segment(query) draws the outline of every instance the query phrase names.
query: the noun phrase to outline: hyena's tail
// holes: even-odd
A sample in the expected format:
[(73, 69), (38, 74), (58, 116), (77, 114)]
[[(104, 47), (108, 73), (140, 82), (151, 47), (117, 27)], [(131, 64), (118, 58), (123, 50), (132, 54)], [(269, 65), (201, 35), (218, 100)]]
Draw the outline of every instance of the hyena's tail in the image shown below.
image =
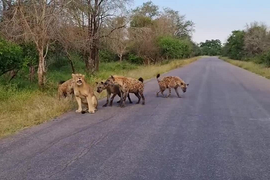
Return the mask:
[(141, 76), (138, 80), (142, 82), (142, 84), (144, 80)]
[(158, 83), (160, 80), (159, 81), (160, 74), (157, 74), (157, 76), (156, 76)]

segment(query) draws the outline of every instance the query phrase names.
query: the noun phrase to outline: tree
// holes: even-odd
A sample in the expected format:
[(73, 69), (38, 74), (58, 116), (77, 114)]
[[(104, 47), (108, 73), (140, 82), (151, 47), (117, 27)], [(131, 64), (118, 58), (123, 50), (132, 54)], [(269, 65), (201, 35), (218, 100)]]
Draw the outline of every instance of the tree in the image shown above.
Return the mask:
[(103, 38), (109, 37), (113, 32), (124, 27), (125, 27), (125, 25), (119, 26), (112, 29), (106, 34), (101, 34), (102, 32), (102, 27), (106, 26), (106, 23), (105, 25), (103, 24), (106, 20), (107, 22), (118, 13), (125, 10), (125, 5), (130, 1), (128, 0), (94, 0), (94, 2), (91, 1), (93, 0), (87, 0), (87, 19), (88, 39), (87, 37), (89, 52), (89, 57), (87, 63), (87, 70), (90, 71), (90, 69), (93, 73), (94, 71), (98, 71), (99, 67), (99, 59), (100, 39)]
[(185, 20), (185, 16), (181, 15), (180, 16), (178, 11), (175, 11), (169, 8), (165, 8), (163, 13), (162, 17), (165, 17), (169, 22), (169, 26), (172, 31), (173, 29), (173, 35), (179, 38), (186, 39), (184, 38), (191, 39), (192, 34), (194, 31), (194, 24), (193, 22), (189, 20)]
[(64, 4), (58, 4), (61, 2), (52, 0), (48, 1), (44, 0), (35, 0), (23, 1), (19, 0), (14, 2), (8, 13), (10, 16), (4, 17), (3, 27), (6, 27), (2, 29), (7, 37), (13, 39), (21, 39), (25, 41), (32, 41), (35, 45), (38, 52), (39, 57), (38, 66), (38, 83), (40, 87), (43, 87), (46, 81), (46, 73), (47, 69), (46, 64), (46, 57), (48, 50), (49, 46), (55, 35), (59, 26), (58, 18), (61, 11), (61, 6), (64, 6)]
[(237, 59), (241, 60), (244, 56), (245, 52), (244, 51), (244, 43), (245, 33), (244, 31), (236, 30), (237, 31), (232, 31), (232, 33), (227, 40), (224, 47), (223, 48), (223, 55), (228, 56), (228, 57), (233, 59)]
[[(124, 53), (127, 51), (128, 41), (128, 33), (126, 28), (122, 28), (118, 30), (113, 32), (109, 38), (107, 38), (107, 42), (108, 46), (112, 51), (113, 52), (118, 55), (120, 63), (122, 61)], [(119, 26), (124, 26), (126, 23), (126, 18), (124, 17), (117, 17), (113, 22), (112, 26), (121, 27)], [(114, 27), (110, 28), (113, 29), (113, 28)]]
[(137, 7), (134, 11), (133, 9), (133, 13), (137, 15), (140, 14), (141, 16), (148, 17), (151, 19), (159, 15), (160, 14), (159, 9), (160, 8), (156, 5), (154, 5), (152, 1), (148, 1), (144, 3), (142, 4), (144, 5)]
[(23, 64), (22, 57), (23, 53), (22, 52), (22, 48), (14, 43), (9, 42), (1, 38), (0, 41), (0, 76), (10, 71), (16, 70), (20, 69)]
[(262, 53), (266, 51), (270, 48), (270, 35), (268, 31), (267, 30), (267, 26), (264, 24), (260, 24), (257, 22), (255, 22), (248, 25), (247, 26), (244, 41), (244, 48), (247, 53), (248, 56), (254, 56)]
[(204, 42), (200, 43), (200, 45), (201, 51), (203, 55), (208, 55), (213, 56), (220, 55), (221, 53), (221, 41), (217, 39), (215, 40), (207, 40)]

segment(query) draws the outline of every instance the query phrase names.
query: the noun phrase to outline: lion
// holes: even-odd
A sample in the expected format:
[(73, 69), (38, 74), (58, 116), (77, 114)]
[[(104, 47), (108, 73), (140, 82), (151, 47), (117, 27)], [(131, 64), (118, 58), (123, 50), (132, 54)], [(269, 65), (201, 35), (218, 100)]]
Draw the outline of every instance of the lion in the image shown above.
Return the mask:
[(58, 85), (58, 99), (60, 100), (61, 97), (66, 97), (71, 95), (71, 97), (74, 93), (73, 84), (73, 79), (70, 79), (66, 81), (60, 81)]
[(91, 86), (85, 82), (85, 75), (79, 74), (72, 74), (72, 76), (74, 84), (73, 83), (74, 93), (75, 97), (78, 104), (78, 109), (75, 111), (79, 113), (79, 112), (82, 113), (82, 103), (88, 105), (88, 112), (91, 113), (95, 113), (96, 110), (97, 112), (98, 101)]
[(180, 78), (176, 76), (169, 76), (165, 77), (161, 80), (159, 80), (160, 74), (158, 74), (157, 77), (156, 76), (159, 85), (160, 91), (156, 93), (157, 98), (159, 93), (160, 93), (165, 97), (163, 93), (167, 88), (169, 89), (169, 93), (167, 97), (170, 97), (171, 93), (171, 88), (174, 88), (176, 93), (177, 94), (178, 98), (182, 98), (181, 97), (178, 92), (178, 87), (181, 87), (182, 91), (185, 93), (187, 89), (187, 86), (189, 86), (189, 84), (187, 84)]

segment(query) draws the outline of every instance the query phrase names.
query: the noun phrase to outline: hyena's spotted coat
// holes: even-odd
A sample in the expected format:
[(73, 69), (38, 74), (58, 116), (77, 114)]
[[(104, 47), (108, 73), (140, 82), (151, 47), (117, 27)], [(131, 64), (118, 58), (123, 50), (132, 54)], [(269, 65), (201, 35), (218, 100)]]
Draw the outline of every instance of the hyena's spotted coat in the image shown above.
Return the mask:
[(185, 93), (187, 89), (187, 86), (189, 86), (189, 84), (187, 84), (180, 78), (176, 76), (169, 76), (165, 77), (161, 80), (159, 80), (160, 74), (157, 75), (157, 80), (159, 85), (160, 91), (156, 93), (157, 97), (160, 92), (164, 97), (165, 97), (163, 93), (167, 88), (169, 89), (169, 93), (167, 97), (169, 97), (171, 94), (171, 88), (175, 89), (175, 91), (178, 97), (181, 98), (181, 97), (178, 92), (178, 87), (181, 87), (182, 91)]

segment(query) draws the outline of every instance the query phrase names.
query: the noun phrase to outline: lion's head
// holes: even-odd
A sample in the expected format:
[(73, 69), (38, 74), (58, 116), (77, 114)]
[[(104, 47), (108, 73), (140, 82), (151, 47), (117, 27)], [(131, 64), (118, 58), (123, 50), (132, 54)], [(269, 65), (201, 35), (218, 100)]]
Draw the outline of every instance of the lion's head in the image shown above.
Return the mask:
[(85, 82), (85, 75), (81, 74), (72, 74), (73, 82), (78, 86), (82, 86)]

